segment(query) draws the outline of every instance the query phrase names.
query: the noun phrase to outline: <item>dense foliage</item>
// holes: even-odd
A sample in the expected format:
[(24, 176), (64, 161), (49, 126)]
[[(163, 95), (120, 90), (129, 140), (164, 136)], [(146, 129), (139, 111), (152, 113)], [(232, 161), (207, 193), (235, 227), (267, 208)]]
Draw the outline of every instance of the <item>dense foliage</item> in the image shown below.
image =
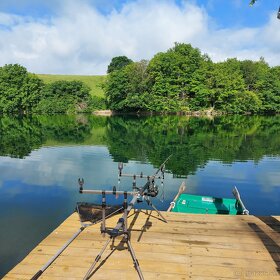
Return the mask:
[(156, 54), (150, 61), (131, 62), (127, 65), (115, 70), (109, 74), (105, 87), (107, 102), (110, 109), (121, 111), (137, 111), (174, 112), (203, 111), (210, 112), (214, 110), (218, 112), (233, 114), (256, 113), (280, 113), (280, 67), (271, 67), (261, 58), (257, 61), (231, 59), (218, 63), (213, 63), (208, 56), (201, 54), (200, 50), (188, 44), (177, 44), (166, 52)]
[(25, 68), (17, 64), (13, 65), (6, 65), (0, 68), (0, 113), (20, 113), (31, 112), (33, 107), (38, 103), (41, 97), (41, 91), (43, 87), (43, 82), (38, 78), (34, 75), (27, 72)]
[(123, 112), (133, 112), (186, 113), (199, 111), (208, 114), (214, 113), (223, 114), (271, 114), (280, 113), (280, 66), (270, 67), (262, 57), (259, 61), (228, 59), (223, 62), (213, 63), (208, 55), (202, 54), (199, 49), (193, 47), (189, 44), (176, 43), (174, 47), (164, 52), (158, 53), (149, 61), (143, 60), (139, 62), (135, 62), (124, 56), (114, 57), (108, 67), (108, 76), (103, 87), (106, 94), (105, 98), (91, 95), (89, 87), (84, 82), (72, 80), (66, 81), (56, 81), (45, 84), (38, 76), (28, 73), (24, 67), (17, 64), (0, 67), (0, 114), (24, 114), (33, 113), (48, 114), (65, 113), (90, 112), (97, 109), (110, 109)]
[(24, 67), (17, 64), (11, 65), (12, 64), (0, 67), (0, 114), (17, 114), (38, 113), (47, 114), (64, 113), (89, 112), (95, 109), (105, 109), (105, 98), (91, 96), (89, 87), (80, 81), (56, 81), (52, 83), (44, 84), (43, 81), (33, 74), (28, 73)]
[(58, 81), (53, 83), (46, 85), (41, 92), (41, 99), (34, 110), (35, 112), (44, 113), (69, 113), (83, 111), (87, 108), (88, 102), (90, 97), (89, 92), (89, 88), (79, 81)]

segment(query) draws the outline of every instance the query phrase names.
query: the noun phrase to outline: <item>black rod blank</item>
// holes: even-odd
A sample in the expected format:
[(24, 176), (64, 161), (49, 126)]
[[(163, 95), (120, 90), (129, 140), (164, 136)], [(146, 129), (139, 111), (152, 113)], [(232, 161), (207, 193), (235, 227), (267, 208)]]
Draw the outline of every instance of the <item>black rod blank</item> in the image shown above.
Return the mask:
[[(107, 195), (109, 194), (118, 195), (122, 195), (126, 192), (124, 191), (108, 190), (83, 190), (85, 189), (81, 190), (81, 193), (88, 194), (102, 194), (103, 192)], [(131, 191), (126, 191), (127, 195), (133, 196), (133, 195), (137, 194), (137, 192)]]

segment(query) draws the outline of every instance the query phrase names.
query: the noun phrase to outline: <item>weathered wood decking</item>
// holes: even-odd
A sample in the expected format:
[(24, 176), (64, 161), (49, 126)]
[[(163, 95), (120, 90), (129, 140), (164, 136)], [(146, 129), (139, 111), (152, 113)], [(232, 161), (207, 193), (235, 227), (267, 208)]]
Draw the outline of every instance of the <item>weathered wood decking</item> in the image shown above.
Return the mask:
[[(145, 279), (169, 279), (210, 280), (251, 279), (266, 280), (280, 279), (280, 217), (231, 216), (213, 215), (195, 215), (161, 212), (168, 221), (167, 224), (158, 219), (156, 213), (151, 211), (131, 214), (129, 220), (129, 227), (131, 231), (131, 241), (142, 270)], [(85, 229), (62, 254), (43, 274), (39, 279), (82, 279), (86, 273), (108, 237), (103, 238), (100, 232), (100, 223)], [(44, 240), (20, 263), (3, 278), (5, 279), (30, 279), (80, 227), (79, 220), (77, 214), (73, 214)], [(90, 279), (139, 279), (131, 258), (125, 244), (120, 242), (121, 238), (115, 240), (113, 249), (109, 246), (97, 266), (98, 268)], [(114, 226), (119, 216), (114, 216), (107, 221), (107, 226)]]

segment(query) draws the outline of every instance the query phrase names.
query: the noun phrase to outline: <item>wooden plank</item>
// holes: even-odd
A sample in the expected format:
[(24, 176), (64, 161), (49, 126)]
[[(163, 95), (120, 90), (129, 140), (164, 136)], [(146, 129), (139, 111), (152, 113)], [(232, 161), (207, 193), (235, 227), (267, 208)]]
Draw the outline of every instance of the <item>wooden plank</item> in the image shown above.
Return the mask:
[(260, 267), (262, 268), (250, 266), (246, 268), (233, 268), (209, 265), (208, 265), (201, 263), (202, 264), (194, 265), (192, 266), (191, 275), (194, 276), (194, 275), (202, 277), (222, 277), (220, 276), (231, 278), (247, 279), (266, 280), (279, 280), (279, 275), (277, 271), (275, 270), (267, 269), (264, 267)]
[[(241, 216), (203, 215), (192, 215), (179, 213), (161, 212), (168, 220), (167, 224), (159, 220), (156, 213), (147, 211), (148, 215), (142, 212), (137, 212), (129, 218), (129, 228), (131, 235), (131, 242), (144, 275), (145, 279), (179, 279), (204, 280), (247, 279), (270, 280), (279, 279), (279, 269), (280, 239), (278, 229), (279, 216), (271, 218), (265, 217)], [(100, 233), (100, 224), (86, 228), (44, 273), (40, 279), (80, 279), (84, 276), (108, 237), (104, 238)], [(80, 224), (77, 213), (74, 213), (38, 245), (26, 258), (4, 277), (4, 279), (30, 279), (58, 250), (80, 228)], [(94, 275), (93, 279), (139, 279), (126, 245), (122, 240), (122, 236), (115, 239), (113, 252), (109, 245), (100, 262), (101, 266)], [(114, 226), (121, 215), (117, 215), (107, 220), (107, 226)]]
[[(157, 244), (143, 243), (134, 243), (133, 246), (134, 250), (138, 252), (160, 252), (164, 254), (166, 253), (169, 254), (185, 254), (187, 248), (183, 246), (179, 245), (171, 245), (169, 246)], [(90, 253), (94, 250), (99, 250), (103, 247), (104, 243), (104, 241), (102, 241), (94, 242), (93, 246), (89, 246), (88, 242), (80, 241), (81, 242), (72, 243), (72, 246), (71, 246), (64, 251), (63, 254), (68, 255), (74, 254), (75, 255), (92, 254)], [(45, 254), (49, 255), (55, 253), (57, 248), (56, 246), (51, 246), (47, 245), (45, 246), (41, 245), (36, 248), (40, 248), (41, 249), (36, 252), (36, 255), (41, 254)], [(115, 243), (117, 246), (119, 242)], [(83, 242), (83, 244), (82, 245), (79, 243)]]
[(239, 258), (238, 256), (239, 255), (223, 257), (225, 256), (210, 256), (212, 257), (201, 255), (197, 255), (191, 254), (187, 260), (188, 264), (197, 265), (219, 266), (224, 267), (241, 268), (256, 267), (260, 268), (264, 267), (273, 271), (277, 269), (277, 265), (268, 258), (265, 260), (251, 259), (247, 257), (247, 256), (243, 258)]
[(225, 258), (233, 259), (252, 260), (250, 261), (257, 260), (272, 261), (272, 257), (270, 253), (266, 250), (259, 251), (259, 250), (244, 251), (239, 249), (214, 248), (206, 247), (200, 247), (192, 246), (190, 251), (192, 252), (193, 256), (203, 256), (208, 257), (210, 258), (223, 256)]
[[(147, 230), (135, 229), (131, 230), (131, 235), (140, 243), (145, 235), (154, 236), (172, 236), (172, 239), (189, 240), (202, 240), (206, 238), (208, 239), (208, 242), (217, 242), (217, 238), (221, 242), (226, 238), (235, 240), (238, 239), (247, 240), (249, 239), (255, 242), (260, 243), (263, 241), (267, 244), (271, 243), (271, 239), (275, 243), (280, 243), (280, 235), (277, 233), (271, 233), (267, 231), (258, 232), (258, 233), (250, 231), (241, 233), (227, 230), (220, 230), (218, 231), (210, 229), (208, 230), (196, 230), (190, 229), (180, 230), (168, 229), (151, 227)], [(51, 235), (39, 244), (42, 244), (40, 245), (49, 244), (54, 238), (58, 244), (61, 239), (61, 244), (65, 240), (70, 239), (74, 232), (60, 232), (55, 235)], [(103, 239), (102, 235), (98, 232), (94, 231), (88, 231), (84, 234), (81, 235), (76, 239), (91, 240), (94, 238), (96, 240), (101, 240)], [(268, 239), (270, 242), (266, 242)]]
[[(259, 233), (263, 236), (265, 230), (265, 234), (269, 234), (273, 238), (279, 239), (279, 234), (270, 228), (266, 228), (262, 225), (258, 225), (259, 229), (258, 231), (254, 231), (249, 225), (244, 225), (241, 227), (234, 227), (227, 225), (221, 225), (219, 226), (211, 224), (196, 226), (180, 225), (172, 224), (172, 222), (168, 222), (168, 226), (164, 223), (156, 223), (153, 221), (146, 222), (148, 223), (142, 222), (144, 223), (139, 222), (134, 224), (130, 229), (133, 232), (141, 231), (145, 232), (149, 231), (154, 232), (179, 233), (186, 234), (193, 234), (216, 235), (233, 236), (254, 235)], [(62, 227), (64, 229), (55, 231), (54, 234), (58, 236), (62, 234), (69, 234), (69, 236), (79, 229), (77, 228)], [(99, 228), (93, 227), (89, 227), (87, 231), (94, 232), (99, 232)], [(108, 224), (108, 226), (112, 226), (115, 224)]]
[[(263, 250), (254, 250), (250, 248), (252, 250), (242, 250), (242, 256), (240, 256), (240, 249), (224, 248), (217, 248), (208, 246), (204, 246), (190, 245), (187, 247), (179, 245), (180, 246), (170, 246), (155, 244), (137, 244), (137, 243), (133, 245), (134, 249), (138, 254), (144, 252), (150, 252), (166, 254), (187, 254), (191, 252), (196, 255), (212, 257), (219, 256), (223, 255), (224, 257), (233, 258), (242, 258), (254, 260), (272, 260), (271, 254), (264, 248)], [(79, 242), (70, 247), (63, 252), (63, 255), (67, 255), (78, 256), (85, 255), (93, 257), (96, 256), (104, 244), (104, 242), (95, 243), (95, 246), (88, 246), (88, 241), (83, 244), (85, 246), (80, 246)], [(40, 251), (30, 256), (47, 255), (49, 258), (57, 252), (57, 246), (42, 246)], [(23, 259), (23, 264), (25, 261)]]

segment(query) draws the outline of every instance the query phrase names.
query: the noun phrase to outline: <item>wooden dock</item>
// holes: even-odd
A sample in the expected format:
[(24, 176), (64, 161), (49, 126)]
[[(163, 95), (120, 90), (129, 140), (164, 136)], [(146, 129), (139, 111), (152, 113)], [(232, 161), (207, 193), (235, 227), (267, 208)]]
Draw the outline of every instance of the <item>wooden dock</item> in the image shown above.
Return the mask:
[[(249, 279), (268, 280), (280, 279), (280, 216), (268, 217), (241, 216), (205, 215), (195, 215), (165, 212), (161, 212), (168, 222), (164, 224), (158, 217), (156, 212), (131, 212), (129, 220), (129, 229), (131, 233), (131, 241), (145, 279), (164, 279), (213, 280)], [(86, 273), (108, 237), (102, 237), (99, 224), (86, 228), (54, 262), (42, 275), (39, 279), (82, 279)], [(80, 227), (78, 216), (75, 212), (45, 239), (20, 263), (6, 275), (3, 279), (30, 279), (58, 250)], [(114, 246), (108, 246), (91, 279), (139, 279), (129, 252), (126, 248), (126, 244), (122, 242), (120, 237), (115, 240)], [(119, 215), (109, 218), (106, 225), (114, 227)]]

